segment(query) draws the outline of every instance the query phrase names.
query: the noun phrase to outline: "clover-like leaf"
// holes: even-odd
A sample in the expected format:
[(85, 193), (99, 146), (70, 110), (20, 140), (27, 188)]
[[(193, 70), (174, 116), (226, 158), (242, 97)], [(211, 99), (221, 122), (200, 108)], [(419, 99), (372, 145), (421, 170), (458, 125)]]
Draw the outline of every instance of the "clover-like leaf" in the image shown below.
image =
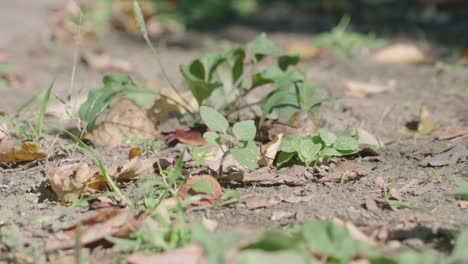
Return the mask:
[(317, 132), (317, 133), (320, 137), (325, 143), (328, 146), (330, 146), (334, 144), (337, 138), (335, 134), (330, 131), (326, 128), (320, 128)]
[(349, 154), (354, 152), (357, 151), (358, 147), (358, 141), (354, 138), (350, 136), (338, 136), (336, 139), (336, 140), (333, 145), (333, 149), (334, 148), (340, 152), (342, 153)]
[(227, 130), (229, 126), (229, 124), (228, 120), (214, 109), (210, 107), (206, 106), (202, 106), (200, 109), (201, 118), (208, 127), (209, 128), (215, 131), (221, 132), (225, 133)]
[(219, 147), (220, 145), (219, 140), (220, 136), (217, 133), (209, 131), (207, 132), (205, 132), (203, 136), (208, 144)]
[(256, 135), (256, 129), (255, 124), (253, 120), (248, 120), (246, 121), (238, 122), (234, 124), (233, 128), (233, 132), (236, 138), (243, 141), (247, 141), (254, 140), (254, 139)]
[(249, 141), (244, 149), (231, 149), (230, 151), (231, 153), (237, 161), (249, 169), (252, 170), (256, 169), (258, 167), (257, 160), (260, 154), (260, 148), (252, 141)]

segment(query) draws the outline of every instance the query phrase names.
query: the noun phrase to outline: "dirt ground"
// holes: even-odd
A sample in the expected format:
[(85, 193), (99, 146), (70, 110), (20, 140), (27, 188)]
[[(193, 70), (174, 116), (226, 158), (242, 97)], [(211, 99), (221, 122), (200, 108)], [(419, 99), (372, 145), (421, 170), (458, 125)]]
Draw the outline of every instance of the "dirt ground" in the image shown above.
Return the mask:
[[(358, 158), (357, 163), (371, 170), (368, 174), (354, 181), (343, 183), (311, 183), (304, 186), (226, 186), (226, 189), (236, 190), (246, 194), (265, 194), (282, 199), (295, 195), (312, 195), (308, 201), (296, 203), (283, 202), (261, 210), (249, 210), (242, 204), (191, 211), (194, 216), (215, 219), (224, 231), (240, 224), (260, 229), (278, 226), (290, 227), (294, 222), (315, 219), (330, 219), (337, 218), (349, 220), (368, 234), (383, 228), (390, 230), (390, 239), (400, 241), (403, 247), (419, 250), (428, 249), (440, 254), (447, 254), (452, 246), (450, 232), (468, 226), (468, 210), (460, 208), (458, 200), (447, 194), (455, 190), (453, 175), (468, 181), (468, 164), (465, 156), (456, 164), (438, 167), (421, 167), (424, 152), (436, 152), (454, 146), (467, 146), (467, 136), (449, 140), (435, 140), (438, 133), (468, 126), (468, 68), (458, 65), (441, 69), (433, 63), (419, 65), (387, 66), (377, 67), (368, 61), (372, 52), (362, 52), (349, 57), (331, 52), (323, 58), (300, 63), (300, 68), (307, 73), (308, 78), (328, 95), (343, 97), (337, 103), (324, 105), (319, 119), (328, 127), (339, 130), (347, 126), (363, 128), (388, 144), (380, 150), (380, 161), (375, 161)], [(32, 57), (29, 52), (40, 45), (49, 46), (47, 21), (50, 4), (62, 2), (58, 0), (26, 1), (28, 0), (3, 1), (0, 5), (0, 47), (9, 53), (16, 71), (25, 77), (25, 84), (0, 92), (0, 110), (11, 114), (28, 100), (33, 94), (45, 88), (56, 78), (54, 93), (63, 98), (69, 93), (75, 50), (99, 48), (116, 57), (124, 58), (135, 65), (135, 72), (153, 81), (160, 88), (168, 86), (144, 42), (117, 32), (108, 33), (91, 44), (76, 47), (73, 43), (55, 47), (51, 53)], [(49, 232), (71, 224), (76, 220), (94, 213), (86, 208), (68, 208), (60, 205), (44, 180), (47, 169), (60, 162), (54, 159), (30, 168), (0, 171), (0, 215), (0, 224), (15, 223), (22, 227), (21, 234), (30, 244), (43, 243)], [(243, 42), (249, 41), (262, 31), (267, 30), (269, 37), (280, 47), (292, 41), (310, 41), (318, 29), (302, 30), (274, 30), (245, 23), (227, 26), (213, 31), (189, 32), (184, 36), (160, 41), (160, 57), (170, 76), (180, 87), (184, 83), (178, 71), (179, 65), (214, 49), (216, 40), (228, 39)], [(433, 41), (429, 31), (427, 39), (416, 38), (415, 34), (387, 32), (385, 36), (390, 43), (409, 42), (420, 46), (437, 61), (449, 61), (453, 58), (449, 52), (452, 42)], [(388, 183), (396, 176), (396, 188), (401, 190), (403, 201), (410, 203), (413, 209), (382, 210), (368, 210), (363, 206), (367, 198), (383, 199), (384, 194), (378, 182), (382, 178)], [(444, 122), (433, 135), (414, 138), (399, 133), (406, 122), (416, 119), (422, 102), (428, 106), (431, 120)], [(347, 79), (375, 82), (394, 85), (396, 90), (366, 98), (345, 97), (343, 81)], [(104, 72), (97, 72), (77, 62), (73, 96), (85, 95), (90, 89), (99, 88)], [(126, 159), (128, 148), (98, 149), (107, 166), (114, 167)], [(279, 210), (293, 212), (297, 216), (277, 221), (270, 220), (272, 213)], [(55, 220), (38, 223), (37, 218), (54, 215)], [(67, 159), (83, 158), (75, 155)]]

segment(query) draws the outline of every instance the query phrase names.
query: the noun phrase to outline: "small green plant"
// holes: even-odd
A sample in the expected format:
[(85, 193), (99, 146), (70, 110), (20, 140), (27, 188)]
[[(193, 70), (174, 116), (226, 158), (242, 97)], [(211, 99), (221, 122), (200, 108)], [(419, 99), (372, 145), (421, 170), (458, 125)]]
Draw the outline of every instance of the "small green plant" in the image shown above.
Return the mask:
[(204, 137), (209, 144), (219, 150), (223, 151), (224, 156), (229, 153), (241, 164), (251, 170), (258, 168), (257, 159), (260, 154), (260, 148), (255, 144), (254, 139), (256, 135), (256, 127), (253, 120), (242, 121), (234, 124), (232, 128), (232, 135), (228, 134), (229, 123), (227, 119), (218, 112), (212, 108), (207, 106), (202, 106), (200, 110), (201, 117), (204, 122), (212, 131), (205, 132)]
[(374, 33), (362, 34), (363, 33), (350, 32), (348, 29), (351, 19), (349, 15), (343, 16), (338, 25), (329, 32), (322, 33), (315, 37), (313, 43), (318, 47), (331, 47), (346, 55), (350, 56), (354, 52), (366, 48), (378, 48), (384, 46), (387, 41), (377, 38)]
[(458, 190), (454, 192), (451, 193), (451, 196), (452, 195), (463, 200), (467, 200), (468, 202), (468, 182), (466, 182), (462, 180), (459, 178), (453, 178), (453, 180), (458, 187)]
[(80, 120), (86, 124), (82, 134), (86, 132), (90, 132), (94, 129), (97, 119), (103, 112), (107, 111), (112, 100), (118, 97), (125, 97), (140, 105), (147, 105), (152, 102), (152, 98), (147, 94), (154, 94), (154, 92), (145, 89), (135, 83), (129, 76), (117, 75), (110, 75), (103, 78), (104, 87), (102, 88), (90, 91), (86, 101), (80, 105), (79, 112), (78, 112)]
[(156, 151), (155, 149), (164, 145), (164, 144), (165, 143), (160, 140), (154, 139), (143, 140), (139, 138), (134, 137), (130, 138), (126, 138), (124, 141), (125, 144), (128, 144), (133, 147), (139, 147), (141, 152), (141, 155), (146, 158), (156, 156)]
[(358, 149), (358, 142), (354, 137), (343, 135), (337, 136), (325, 128), (320, 128), (315, 136), (288, 135), (282, 141), (276, 163), (278, 167), (282, 167), (289, 163), (298, 161), (307, 166), (315, 166), (321, 164), (325, 164), (336, 157), (356, 153)]

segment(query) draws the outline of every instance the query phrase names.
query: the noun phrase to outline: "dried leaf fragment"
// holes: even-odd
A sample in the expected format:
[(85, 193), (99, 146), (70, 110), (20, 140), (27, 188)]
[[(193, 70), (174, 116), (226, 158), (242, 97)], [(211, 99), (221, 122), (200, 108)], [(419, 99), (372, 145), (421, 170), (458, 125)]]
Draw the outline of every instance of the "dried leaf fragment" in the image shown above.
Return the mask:
[(258, 165), (263, 166), (268, 166), (272, 165), (275, 159), (277, 153), (281, 144), (283, 136), (283, 134), (278, 134), (275, 139), (266, 144), (261, 145), (261, 156), (260, 156), (258, 161)]
[(378, 64), (387, 65), (412, 64), (423, 63), (429, 61), (429, 60), (424, 54), (421, 49), (414, 45), (410, 44), (395, 44), (382, 49), (376, 53), (373, 58), (374, 63)]
[(281, 201), (275, 198), (270, 196), (260, 195), (255, 194), (250, 196), (246, 199), (245, 203), (248, 209), (256, 209), (268, 207), (273, 206), (280, 203)]
[(38, 149), (37, 145), (31, 142), (26, 142), (22, 144), (19, 149), (14, 149), (14, 141), (4, 136), (0, 141), (0, 167), (6, 168), (15, 167), (21, 165), (26, 165), (44, 159), (48, 157), (48, 152)]
[(346, 96), (357, 97), (365, 97), (371, 95), (377, 94), (390, 91), (394, 89), (393, 87), (377, 84), (358, 81), (350, 80), (346, 80), (345, 83), (346, 89), (345, 94)]
[(463, 127), (461, 128), (460, 128), (444, 132), (437, 136), (437, 139), (440, 140), (446, 140), (451, 139), (462, 136), (468, 134), (468, 127)]
[(112, 57), (105, 53), (94, 52), (88, 51), (84, 51), (81, 57), (83, 62), (93, 69), (99, 71), (115, 70), (125, 72), (133, 72), (133, 65), (128, 61), (124, 59), (116, 58)]
[(126, 138), (138, 138), (144, 140), (150, 139), (156, 137), (158, 134), (153, 121), (147, 116), (146, 111), (128, 99), (122, 99), (112, 105), (112, 106), (104, 121), (97, 127), (90, 137), (91, 140), (95, 145), (113, 147), (124, 145), (123, 140)]
[(72, 200), (77, 199), (84, 191), (87, 185), (87, 182), (93, 174), (92, 170), (89, 167), (86, 163), (76, 163), (78, 164), (73, 164), (55, 168), (51, 170), (47, 173), (47, 177), (50, 183), (53, 190), (56, 194), (60, 202), (68, 202)]
[(106, 208), (101, 210), (98, 214), (94, 216), (81, 221), (79, 225), (75, 225), (60, 232), (55, 233), (51, 235), (46, 243), (46, 248), (49, 250), (54, 250), (67, 249), (75, 247), (76, 237), (78, 230), (80, 231), (80, 238), (82, 245), (87, 246), (92, 243), (98, 242), (104, 240), (107, 236), (124, 237), (130, 232), (138, 229), (143, 220), (143, 217), (138, 218), (134, 218), (130, 212), (131, 211), (115, 208)]
[(194, 202), (194, 204), (199, 205), (205, 205), (212, 204), (216, 203), (216, 199), (220, 198), (222, 195), (222, 188), (218, 181), (214, 177), (210, 175), (204, 174), (206, 175), (198, 175), (194, 176), (188, 180), (185, 184), (180, 187), (178, 194), (182, 199), (186, 199), (191, 196), (198, 195), (204, 195), (209, 197), (198, 201)]

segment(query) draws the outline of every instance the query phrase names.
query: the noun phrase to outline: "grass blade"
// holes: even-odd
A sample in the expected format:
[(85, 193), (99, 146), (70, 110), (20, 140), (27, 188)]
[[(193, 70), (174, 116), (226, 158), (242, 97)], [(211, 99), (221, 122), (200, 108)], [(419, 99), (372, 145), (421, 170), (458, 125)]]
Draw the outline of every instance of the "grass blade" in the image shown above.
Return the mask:
[(38, 139), (42, 136), (42, 132), (44, 125), (44, 121), (46, 109), (50, 98), (51, 92), (55, 82), (55, 79), (54, 79), (48, 88), (41, 103), (41, 107), (38, 122), (37, 131), (37, 135)]

